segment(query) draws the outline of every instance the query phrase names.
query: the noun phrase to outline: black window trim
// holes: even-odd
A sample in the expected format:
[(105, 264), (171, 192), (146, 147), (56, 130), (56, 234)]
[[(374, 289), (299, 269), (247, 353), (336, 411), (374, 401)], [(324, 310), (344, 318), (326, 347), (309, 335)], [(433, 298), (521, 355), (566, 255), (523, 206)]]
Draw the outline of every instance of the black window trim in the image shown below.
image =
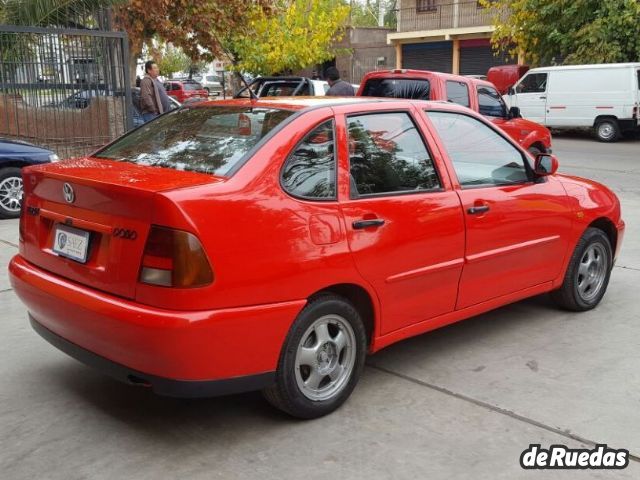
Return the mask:
[[(461, 185), (454, 164), (445, 148), (445, 153), (453, 169), (460, 190), (467, 190), (485, 188), (490, 188), (514, 186), (521, 186), (525, 185), (543, 183), (547, 181), (547, 177), (536, 177), (528, 156), (523, 150), (522, 147), (512, 140), (507, 134), (497, 127), (491, 122), (483, 118), (479, 119), (475, 116), (467, 113), (443, 109), (440, 109), (434, 106), (430, 108), (422, 109), (425, 114), (431, 123), (428, 112), (435, 112), (462, 115), (480, 121), (490, 128), (511, 145), (520, 153), (524, 164), (528, 179), (528, 181), (516, 183), (492, 184), (475, 185), (465, 186)], [(438, 137), (441, 141), (441, 139), (436, 129), (435, 133)]]
[(349, 117), (357, 117), (369, 115), (395, 113), (404, 113), (408, 114), (410, 120), (414, 125), (426, 149), (435, 171), (440, 186), (435, 188), (420, 190), (401, 191), (366, 194), (360, 194), (354, 195), (351, 189), (351, 184), (349, 184), (349, 200), (364, 200), (374, 198), (382, 198), (386, 197), (410, 195), (441, 192), (445, 191), (440, 173), (437, 166), (429, 144), (418, 125), (411, 110), (395, 109), (390, 110), (368, 111), (359, 113), (353, 112), (345, 115), (345, 122), (347, 145), (348, 165), (349, 169), (348, 172), (351, 176), (351, 169), (350, 171), (351, 161), (348, 145), (349, 140), (348, 121)]
[[(336, 125), (336, 121), (335, 116), (331, 115), (315, 124), (313, 127), (307, 130), (302, 138), (288, 153), (280, 169), (279, 182), (280, 187), (284, 193), (291, 197), (301, 201), (326, 203), (337, 202), (338, 198), (338, 165)], [(333, 152), (334, 172), (333, 176), (335, 192), (333, 197), (309, 197), (298, 195), (296, 195), (288, 190), (283, 183), (283, 174), (288, 161), (293, 154), (305, 140), (309, 134), (313, 132), (316, 128), (329, 121), (332, 123), (334, 151)]]

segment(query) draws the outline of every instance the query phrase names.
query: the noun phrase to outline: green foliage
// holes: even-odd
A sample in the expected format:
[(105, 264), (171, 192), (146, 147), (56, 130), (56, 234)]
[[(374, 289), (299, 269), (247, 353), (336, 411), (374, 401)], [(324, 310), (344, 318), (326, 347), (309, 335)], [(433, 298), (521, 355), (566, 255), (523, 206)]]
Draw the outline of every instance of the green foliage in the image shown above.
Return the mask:
[(0, 0), (0, 23), (15, 25), (36, 26), (46, 26), (66, 23), (91, 13), (99, 9), (121, 3), (125, 0)]
[(640, 3), (635, 0), (481, 0), (487, 7), (494, 8), (496, 13), (494, 23), (496, 28), (492, 39), (495, 49), (508, 50), (512, 53), (524, 52), (528, 63), (532, 65), (551, 64), (560, 55), (566, 64), (627, 62), (640, 60), (640, 36), (637, 31), (640, 20)]
[(349, 3), (351, 7), (350, 20), (350, 26), (357, 27), (373, 27), (378, 26), (378, 19), (380, 4), (384, 9), (384, 26), (388, 28), (395, 28), (397, 24), (397, 0), (345, 0), (345, 3)]
[(348, 20), (349, 8), (342, 0), (277, 0), (274, 11), (268, 14), (262, 9), (256, 6), (248, 9), (249, 23), (246, 31), (231, 36), (229, 40), (230, 49), (236, 57), (235, 69), (239, 71), (248, 71), (256, 74), (267, 75), (305, 68), (332, 58), (336, 54), (332, 49), (332, 44), (343, 36), (343, 28)]
[(158, 56), (154, 57), (160, 70), (160, 74), (167, 77), (171, 77), (174, 73), (186, 71), (191, 66), (191, 61), (187, 55), (180, 49), (168, 44)]

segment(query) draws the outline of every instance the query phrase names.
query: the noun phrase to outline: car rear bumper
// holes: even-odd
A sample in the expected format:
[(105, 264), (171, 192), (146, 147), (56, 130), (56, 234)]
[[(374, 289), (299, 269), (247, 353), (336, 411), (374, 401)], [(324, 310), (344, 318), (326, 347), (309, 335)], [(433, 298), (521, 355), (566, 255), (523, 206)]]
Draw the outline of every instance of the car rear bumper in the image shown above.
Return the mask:
[[(88, 288), (40, 269), (18, 255), (11, 260), (9, 267), (11, 283), (16, 293), (26, 305), (33, 324), (37, 331), (59, 348), (84, 362), (101, 367), (113, 364), (117, 367), (100, 368), (116, 378), (135, 383), (130, 377), (139, 378), (160, 393), (173, 394), (186, 386), (186, 390), (214, 394), (216, 388), (199, 385), (223, 380), (228, 382), (218, 385), (222, 393), (244, 390), (246, 387), (229, 387), (271, 381), (272, 372), (276, 370), (281, 348), (287, 333), (296, 316), (307, 302), (302, 300), (249, 307), (201, 311), (169, 311), (143, 305)], [(257, 375), (260, 380), (243, 378)], [(72, 351), (87, 352), (75, 355)]]
[(152, 375), (126, 367), (78, 346), (47, 329), (29, 315), (30, 322), (35, 331), (51, 344), (75, 359), (108, 375), (122, 382), (137, 386), (150, 388), (157, 394), (166, 396), (186, 398), (212, 397), (262, 389), (272, 384), (275, 379), (275, 372), (270, 372), (227, 379), (208, 381), (192, 381), (178, 380)]

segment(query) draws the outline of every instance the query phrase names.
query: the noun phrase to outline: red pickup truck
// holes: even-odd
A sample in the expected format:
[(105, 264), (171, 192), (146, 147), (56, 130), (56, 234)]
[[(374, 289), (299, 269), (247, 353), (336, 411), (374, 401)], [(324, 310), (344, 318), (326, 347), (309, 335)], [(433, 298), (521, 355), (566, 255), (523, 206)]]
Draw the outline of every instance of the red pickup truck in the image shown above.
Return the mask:
[(551, 153), (551, 134), (547, 128), (534, 122), (521, 118), (518, 107), (514, 107), (508, 110), (505, 103), (493, 84), (486, 81), (464, 76), (427, 71), (402, 69), (385, 71), (371, 72), (364, 76), (357, 94), (359, 96), (404, 98), (447, 101), (467, 107), (487, 117), (521, 145), (535, 156), (539, 153)]

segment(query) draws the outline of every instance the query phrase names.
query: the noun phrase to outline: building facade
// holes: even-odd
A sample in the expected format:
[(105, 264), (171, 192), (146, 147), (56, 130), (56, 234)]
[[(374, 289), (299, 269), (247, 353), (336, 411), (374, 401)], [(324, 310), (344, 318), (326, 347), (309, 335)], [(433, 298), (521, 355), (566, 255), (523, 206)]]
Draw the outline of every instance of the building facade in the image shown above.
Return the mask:
[(510, 63), (516, 63), (517, 59), (511, 58), (505, 54), (495, 55), (490, 44), (490, 38), (494, 29), (493, 18), (497, 13), (482, 6), (479, 1), (457, 0), (398, 0), (397, 31), (387, 34), (387, 42), (395, 47), (396, 57), (396, 68), (430, 70), (465, 75), (485, 75), (490, 67)]

